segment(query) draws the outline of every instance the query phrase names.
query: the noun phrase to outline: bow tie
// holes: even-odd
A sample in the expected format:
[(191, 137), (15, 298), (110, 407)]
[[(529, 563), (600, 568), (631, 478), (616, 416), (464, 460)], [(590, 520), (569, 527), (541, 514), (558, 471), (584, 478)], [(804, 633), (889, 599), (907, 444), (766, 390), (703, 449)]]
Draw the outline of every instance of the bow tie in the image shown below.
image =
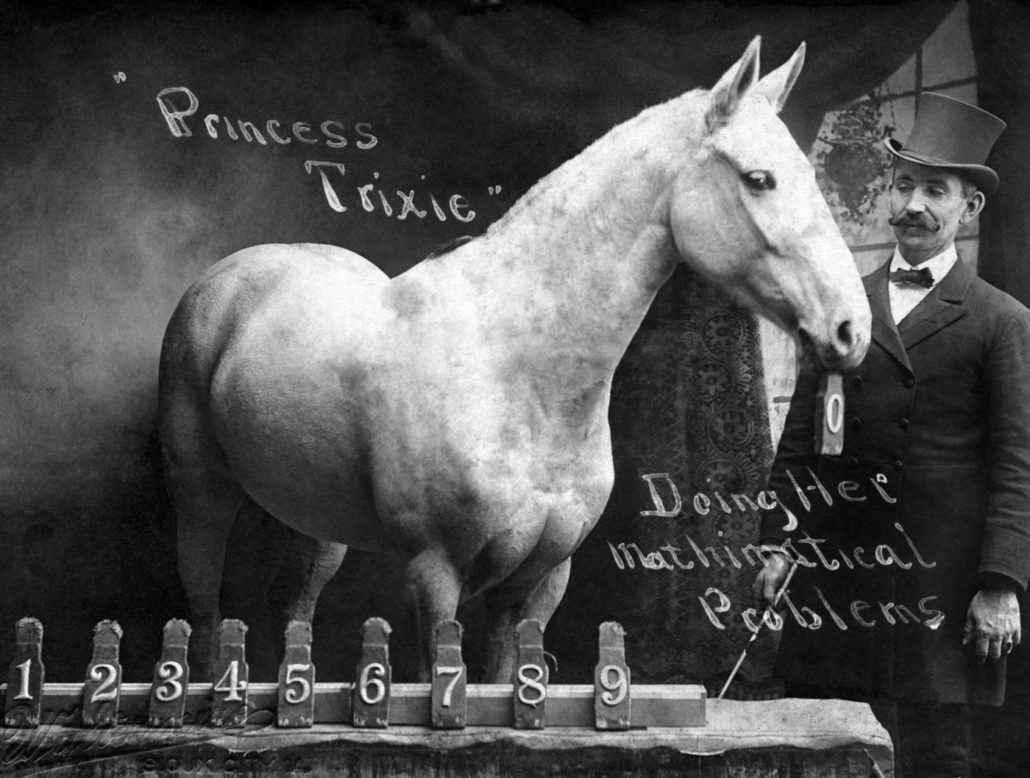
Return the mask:
[(926, 267), (917, 269), (899, 269), (889, 273), (889, 280), (894, 283), (908, 283), (928, 288), (932, 287), (934, 281), (932, 272)]

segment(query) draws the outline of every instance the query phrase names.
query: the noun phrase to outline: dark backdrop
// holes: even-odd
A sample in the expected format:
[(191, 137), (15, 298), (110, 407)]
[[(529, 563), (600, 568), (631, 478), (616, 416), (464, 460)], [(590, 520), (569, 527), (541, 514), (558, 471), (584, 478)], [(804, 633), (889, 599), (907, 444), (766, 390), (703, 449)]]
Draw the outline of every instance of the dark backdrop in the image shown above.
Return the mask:
[[(784, 116), (801, 144), (808, 147), (824, 112), (866, 92), (899, 66), (952, 8), (951, 1), (812, 6), (715, 2), (507, 2), (486, 13), (471, 4), (339, 3), (259, 4), (161, 3), (0, 4), (0, 662), (12, 653), (14, 620), (27, 614), (44, 620), (48, 680), (78, 680), (88, 660), (92, 624), (113, 617), (124, 626), (123, 658), (128, 681), (149, 679), (164, 621), (186, 613), (175, 569), (174, 524), (163, 490), (155, 431), (157, 359), (163, 328), (181, 293), (199, 271), (236, 249), (262, 242), (315, 241), (346, 245), (395, 275), (453, 236), (479, 233), (535, 181), (609, 128), (653, 103), (715, 80), (760, 32), (766, 71), (807, 40), (809, 60)], [(713, 652), (692, 650), (704, 625), (688, 594), (711, 584), (699, 576), (673, 606), (653, 577), (616, 576), (605, 539), (649, 541), (638, 512), (648, 506), (639, 473), (669, 468), (650, 451), (676, 458), (689, 478), (709, 477), (726, 457), (690, 434), (693, 416), (667, 414), (670, 392), (684, 402), (706, 399), (668, 371), (650, 380), (648, 355), (686, 344), (710, 364), (730, 363), (745, 410), (709, 403), (722, 442), (735, 440), (723, 413), (748, 427), (746, 472), (733, 485), (757, 492), (769, 454), (753, 322), (701, 289), (710, 316), (692, 322), (682, 300), (690, 281), (679, 275), (659, 301), (621, 372), (612, 404), (620, 475), (612, 505), (577, 561), (568, 601), (556, 615), (547, 646), (561, 659), (556, 681), (586, 682), (593, 662), (597, 621), (617, 617), (640, 628), (651, 619), (663, 644), (639, 640), (631, 663), (644, 668), (642, 679), (703, 678), (728, 670), (745, 635), (737, 630)], [(357, 625), (370, 614), (400, 619), (393, 576), (358, 553), (329, 589), (316, 626), (320, 679), (351, 678)], [(231, 609), (258, 627), (264, 591), (245, 582), (264, 576), (270, 545), (282, 540), (282, 530), (241, 525), (232, 550)], [(255, 122), (310, 123), (315, 143), (276, 144), (208, 137), (200, 118), (208, 113)], [(155, 101), (160, 90), (186, 86), (200, 101), (190, 137), (173, 137)], [(370, 182), (391, 194), (394, 214), (364, 212), (355, 188)], [(459, 193), (476, 216), (469, 222), (434, 217), (428, 196), (441, 202)], [(331, 209), (316, 169), (305, 173), (305, 160), (343, 164), (326, 172), (347, 212)], [(428, 217), (399, 220), (397, 190), (412, 190)], [(753, 522), (729, 528), (701, 527), (699, 537), (730, 529), (741, 543), (752, 539)], [(701, 324), (713, 330), (716, 348), (684, 337)], [(333, 149), (318, 128), (327, 119), (348, 145)], [(402, 667), (409, 661), (401, 632), (395, 654)], [(254, 657), (267, 678), (271, 659)]]

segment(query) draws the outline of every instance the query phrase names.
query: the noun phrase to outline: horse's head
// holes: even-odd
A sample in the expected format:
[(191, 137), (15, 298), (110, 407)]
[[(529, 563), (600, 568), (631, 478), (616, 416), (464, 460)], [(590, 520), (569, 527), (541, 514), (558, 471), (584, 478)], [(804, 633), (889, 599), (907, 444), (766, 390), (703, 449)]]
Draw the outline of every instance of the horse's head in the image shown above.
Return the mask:
[(871, 314), (856, 265), (818, 188), (813, 169), (777, 115), (800, 72), (804, 57), (803, 43), (785, 65), (758, 81), (760, 38), (754, 38), (741, 58), (706, 95), (695, 152), (677, 170), (669, 206), (670, 224), (677, 249), (686, 263), (752, 308), (811, 345), (827, 370), (858, 365), (868, 348)]

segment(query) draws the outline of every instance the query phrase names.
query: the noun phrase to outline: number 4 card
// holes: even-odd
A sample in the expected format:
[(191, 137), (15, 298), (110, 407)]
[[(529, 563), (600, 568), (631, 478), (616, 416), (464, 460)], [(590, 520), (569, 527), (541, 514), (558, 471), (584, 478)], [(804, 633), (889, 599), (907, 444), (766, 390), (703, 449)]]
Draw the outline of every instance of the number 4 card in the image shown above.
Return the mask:
[(221, 623), (219, 631), (219, 657), (215, 667), (212, 697), (211, 724), (215, 727), (242, 727), (246, 722), (247, 714), (247, 696), (249, 668), (245, 658), (245, 635), (248, 627), (239, 619), (224, 619)]

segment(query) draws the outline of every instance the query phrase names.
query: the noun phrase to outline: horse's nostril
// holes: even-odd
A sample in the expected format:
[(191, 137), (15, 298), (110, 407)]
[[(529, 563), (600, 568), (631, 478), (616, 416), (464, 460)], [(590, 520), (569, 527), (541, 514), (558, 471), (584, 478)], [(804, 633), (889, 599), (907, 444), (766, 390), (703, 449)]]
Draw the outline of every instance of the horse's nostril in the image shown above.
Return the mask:
[(850, 348), (853, 342), (853, 338), (851, 322), (846, 320), (840, 324), (837, 330), (838, 339), (841, 345)]

